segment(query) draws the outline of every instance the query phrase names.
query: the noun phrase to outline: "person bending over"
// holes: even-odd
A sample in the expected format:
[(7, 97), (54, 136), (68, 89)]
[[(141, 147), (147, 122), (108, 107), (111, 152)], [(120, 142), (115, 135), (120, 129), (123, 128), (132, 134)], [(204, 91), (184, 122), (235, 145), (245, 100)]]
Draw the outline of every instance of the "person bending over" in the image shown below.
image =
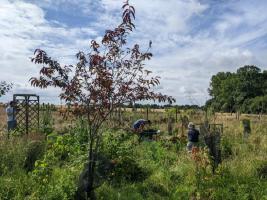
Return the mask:
[(140, 119), (136, 121), (135, 121), (133, 125), (133, 129), (135, 133), (139, 133), (139, 134), (143, 132), (145, 127), (145, 126), (149, 126), (151, 125), (151, 121), (150, 120)]
[(153, 139), (153, 135), (155, 135), (159, 133), (160, 132), (159, 130), (149, 129), (150, 125), (151, 125), (151, 121), (150, 120), (140, 119), (135, 122), (134, 121), (133, 128), (134, 132), (139, 135), (139, 141), (141, 141), (144, 137), (148, 137), (149, 139)]

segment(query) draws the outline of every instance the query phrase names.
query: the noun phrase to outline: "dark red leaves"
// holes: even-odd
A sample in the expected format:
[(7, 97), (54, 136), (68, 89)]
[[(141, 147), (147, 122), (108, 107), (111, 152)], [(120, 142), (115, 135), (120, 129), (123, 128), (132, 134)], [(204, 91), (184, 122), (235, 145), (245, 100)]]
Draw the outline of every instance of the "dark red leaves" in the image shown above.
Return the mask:
[(95, 55), (91, 55), (90, 58), (90, 67), (94, 66), (98, 66), (102, 65), (103, 62), (105, 58), (100, 56), (96, 54)]
[(98, 118), (102, 119), (115, 107), (124, 103), (135, 102), (141, 100), (157, 100), (161, 102), (167, 101), (171, 103), (175, 100), (171, 97), (154, 92), (154, 88), (160, 84), (159, 77), (152, 77), (152, 72), (144, 68), (144, 61), (152, 58), (153, 54), (147, 51), (151, 48), (152, 43), (150, 40), (148, 50), (143, 53), (138, 44), (131, 48), (126, 48), (127, 37), (134, 27), (133, 21), (135, 17), (135, 9), (127, 1), (123, 6), (122, 24), (113, 30), (107, 30), (102, 39), (101, 45), (94, 40), (91, 41), (90, 46), (91, 51), (89, 53), (79, 52), (76, 55), (78, 61), (75, 66), (66, 66), (62, 67), (58, 62), (48, 57), (45, 51), (38, 49), (34, 52), (34, 57), (30, 60), (37, 64), (42, 64), (43, 66), (40, 71), (40, 77), (36, 78), (34, 77), (30, 79), (31, 84), (36, 87), (45, 88), (49, 86), (59, 87), (61, 90), (60, 98), (69, 103), (76, 103), (73, 109), (73, 113), (82, 113), (80, 109), (90, 109), (90, 113), (94, 114), (93, 120)]
[(91, 47), (94, 51), (98, 53), (99, 52), (98, 49), (100, 46), (95, 40), (92, 40), (91, 43)]
[(133, 21), (132, 18), (135, 19), (135, 11), (134, 7), (129, 5), (127, 1), (123, 6), (124, 7), (122, 7), (124, 11), (123, 12), (122, 17), (123, 23), (120, 25), (123, 26), (128, 30), (132, 31), (135, 26), (132, 22)]
[(145, 53), (141, 55), (141, 59), (146, 60), (146, 59), (150, 60), (153, 55), (151, 54), (153, 53)]
[(32, 77), (30, 80), (32, 86), (43, 88), (47, 88), (47, 87), (52, 85), (52, 82), (47, 80), (43, 77), (40, 77), (39, 79)]
[(40, 70), (40, 74), (44, 75), (50, 78), (51, 78), (54, 73), (55, 70), (51, 68), (48, 67), (44, 67)]

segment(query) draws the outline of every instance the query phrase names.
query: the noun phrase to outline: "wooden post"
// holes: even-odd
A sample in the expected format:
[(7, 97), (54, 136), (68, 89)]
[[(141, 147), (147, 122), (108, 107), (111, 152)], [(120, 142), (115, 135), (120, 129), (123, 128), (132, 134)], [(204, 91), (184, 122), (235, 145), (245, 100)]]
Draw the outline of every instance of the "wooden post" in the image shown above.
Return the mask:
[(251, 129), (250, 120), (248, 119), (244, 119), (242, 120), (243, 128), (243, 132), (244, 138), (248, 138), (249, 134), (251, 133)]
[(236, 111), (236, 119), (239, 120), (240, 118), (240, 112), (238, 111)]
[(174, 121), (172, 117), (170, 115), (168, 118), (168, 124), (167, 128), (168, 130), (168, 134), (171, 135), (173, 134), (173, 121)]
[(40, 116), (40, 106), (39, 102), (40, 102), (39, 96), (37, 96), (37, 100), (38, 102), (37, 106), (38, 112), (37, 110), (38, 114), (37, 112), (38, 116), (38, 122), (37, 129), (39, 133), (40, 127), (40, 118), (39, 120)]
[(26, 133), (28, 136), (29, 128), (29, 96), (25, 96), (25, 100), (26, 104), (25, 107), (26, 105), (26, 114), (25, 119), (26, 123), (25, 121), (26, 125)]
[(122, 121), (121, 117), (122, 119), (121, 112), (121, 105), (119, 106), (118, 115), (119, 121), (119, 125), (121, 125)]
[(177, 124), (178, 120), (178, 107), (176, 105), (175, 112), (175, 121)]

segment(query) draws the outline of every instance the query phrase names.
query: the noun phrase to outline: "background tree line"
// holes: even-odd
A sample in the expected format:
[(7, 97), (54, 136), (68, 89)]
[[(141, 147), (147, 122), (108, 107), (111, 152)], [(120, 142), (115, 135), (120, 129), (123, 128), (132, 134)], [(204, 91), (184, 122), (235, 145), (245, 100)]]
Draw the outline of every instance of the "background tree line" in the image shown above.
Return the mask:
[(122, 105), (122, 107), (129, 108), (145, 108), (149, 107), (147, 108), (157, 109), (174, 108), (178, 108), (179, 110), (188, 109), (203, 109), (203, 106), (195, 105), (187, 105), (189, 104), (183, 105), (167, 104), (162, 105), (156, 104), (146, 104), (136, 103), (132, 104), (134, 103), (128, 103), (130, 104), (126, 104)]
[(267, 113), (267, 70), (261, 71), (261, 69), (255, 66), (251, 65), (247, 65), (240, 68), (235, 72), (220, 72), (212, 76), (209, 89), (207, 90), (212, 98), (206, 102), (206, 107), (211, 107), (214, 111), (221, 112), (229, 112), (256, 113), (258, 114), (263, 113)]

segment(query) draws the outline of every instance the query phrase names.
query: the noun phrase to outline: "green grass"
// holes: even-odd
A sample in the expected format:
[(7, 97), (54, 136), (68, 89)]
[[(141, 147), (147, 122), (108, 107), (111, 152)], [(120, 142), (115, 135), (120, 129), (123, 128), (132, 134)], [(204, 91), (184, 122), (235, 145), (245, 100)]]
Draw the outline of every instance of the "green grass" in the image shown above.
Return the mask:
[[(204, 151), (200, 154), (201, 162), (195, 161), (185, 150), (185, 143), (174, 144), (168, 141), (148, 142), (138, 143), (137, 137), (120, 130), (109, 130), (105, 131), (100, 153), (108, 159), (116, 162), (115, 167), (111, 169), (105, 177), (97, 181), (102, 183), (96, 190), (97, 199), (123, 199), (127, 200), (146, 199), (178, 199), (200, 199), (207, 200), (227, 199), (248, 200), (253, 199), (258, 200), (267, 199), (267, 123), (252, 122), (252, 132), (248, 139), (244, 139), (242, 135), (242, 128), (238, 120), (226, 121), (221, 143), (223, 161), (213, 175), (210, 164), (205, 165), (202, 161), (207, 161), (208, 158)], [(32, 143), (31, 139), (26, 140), (19, 137), (13, 137), (9, 139), (3, 139), (0, 143), (0, 196), (0, 200), (23, 199), (33, 200), (42, 199), (48, 200), (57, 199), (73, 199), (77, 186), (78, 179), (87, 158), (87, 154), (84, 135), (85, 131), (79, 124), (62, 136), (56, 133), (50, 134), (44, 142), (44, 148), (40, 148), (39, 154), (32, 170), (28, 171), (23, 167)]]

